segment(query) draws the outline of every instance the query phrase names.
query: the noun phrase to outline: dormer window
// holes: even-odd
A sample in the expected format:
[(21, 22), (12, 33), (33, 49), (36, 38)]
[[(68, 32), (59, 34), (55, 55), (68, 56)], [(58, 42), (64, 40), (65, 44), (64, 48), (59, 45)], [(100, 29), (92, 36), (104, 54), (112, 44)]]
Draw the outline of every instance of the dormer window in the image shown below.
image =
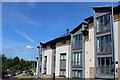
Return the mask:
[(49, 47), (49, 45), (47, 45), (43, 48), (48, 49)]
[(67, 44), (66, 43), (66, 40), (62, 40), (61, 43), (63, 45)]

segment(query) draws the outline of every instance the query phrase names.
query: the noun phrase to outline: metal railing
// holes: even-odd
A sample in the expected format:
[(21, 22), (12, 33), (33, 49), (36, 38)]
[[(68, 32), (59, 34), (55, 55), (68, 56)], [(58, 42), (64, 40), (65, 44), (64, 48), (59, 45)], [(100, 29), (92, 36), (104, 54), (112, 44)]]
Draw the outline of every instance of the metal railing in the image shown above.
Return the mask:
[(79, 41), (75, 41), (73, 44), (73, 49), (82, 49), (82, 40), (77, 40)]
[(100, 54), (105, 54), (113, 52), (112, 51), (112, 49), (111, 42), (107, 42), (109, 43), (100, 44), (99, 48), (98, 46), (97, 49), (97, 53)]
[(100, 27), (97, 28), (97, 32), (102, 32), (106, 31), (111, 30), (111, 26), (109, 21), (108, 24), (104, 25), (97, 25)]
[(96, 67), (96, 73), (97, 75), (101, 75), (106, 76), (106, 75), (113, 76), (114, 72), (113, 70), (113, 66), (109, 65), (111, 66), (103, 66), (105, 65)]

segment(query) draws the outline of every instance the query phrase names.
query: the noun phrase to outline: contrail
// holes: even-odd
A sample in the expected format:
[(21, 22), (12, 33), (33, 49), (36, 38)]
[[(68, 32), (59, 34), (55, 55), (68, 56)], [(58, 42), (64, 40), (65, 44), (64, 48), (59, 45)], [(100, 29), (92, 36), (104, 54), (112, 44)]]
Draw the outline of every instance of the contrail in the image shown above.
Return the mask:
[(19, 34), (26, 39), (31, 42), (34, 42), (34, 40), (33, 40), (28, 36), (14, 27), (12, 28)]

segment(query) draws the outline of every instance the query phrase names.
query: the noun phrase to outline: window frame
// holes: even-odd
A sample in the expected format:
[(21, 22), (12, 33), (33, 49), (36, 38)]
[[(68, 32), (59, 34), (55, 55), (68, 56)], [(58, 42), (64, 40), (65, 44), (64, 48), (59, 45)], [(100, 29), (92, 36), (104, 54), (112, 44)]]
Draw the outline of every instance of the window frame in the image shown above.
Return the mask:
[(66, 70), (64, 69), (60, 69), (60, 77), (65, 77), (66, 75)]
[(60, 53), (60, 61), (66, 61), (66, 53)]

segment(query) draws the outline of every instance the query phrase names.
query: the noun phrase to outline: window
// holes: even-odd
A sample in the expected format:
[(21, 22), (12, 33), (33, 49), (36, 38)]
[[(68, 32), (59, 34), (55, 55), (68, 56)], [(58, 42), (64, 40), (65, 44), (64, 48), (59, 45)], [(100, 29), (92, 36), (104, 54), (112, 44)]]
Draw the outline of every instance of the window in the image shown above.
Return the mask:
[(101, 64), (102, 66), (106, 64), (105, 63), (104, 58), (101, 58)]
[(111, 35), (110, 34), (108, 35), (97, 37), (97, 53), (111, 53), (112, 48), (111, 47)]
[(98, 65), (100, 66), (101, 65), (100, 58), (98, 58)]
[(60, 69), (60, 76), (64, 76), (65, 78), (66, 74), (66, 70), (64, 69)]
[(47, 62), (47, 56), (43, 57), (45, 58), (44, 63), (44, 74), (46, 74), (46, 70)]
[(49, 45), (46, 45), (45, 48), (48, 49), (49, 47)]
[(62, 40), (61, 43), (62, 45), (66, 44), (66, 40)]
[(96, 74), (105, 75), (113, 75), (113, 70), (112, 72), (113, 67), (111, 63), (112, 63), (112, 57), (104, 57), (96, 59), (98, 60), (98, 64), (96, 68), (97, 68), (96, 72), (98, 73)]
[(56, 57), (57, 56), (54, 56), (54, 60), (53, 67), (55, 67)]
[(72, 58), (73, 57), (72, 59), (74, 60), (72, 62), (73, 66), (78, 65), (82, 65), (82, 52), (73, 52)]
[(66, 53), (62, 53), (61, 55), (60, 53), (60, 60), (66, 60)]
[(80, 34), (81, 35), (77, 35), (73, 36), (73, 48), (76, 49), (81, 49), (82, 47), (82, 35)]
[(98, 66), (110, 66), (112, 61), (112, 57), (106, 57), (102, 58), (98, 58)]
[(113, 75), (112, 68), (113, 70), (113, 67), (111, 63), (112, 61), (112, 57), (105, 57), (103, 58), (98, 58), (98, 63), (97, 72), (98, 74), (107, 75)]
[(105, 31), (106, 30), (110, 30), (110, 15), (112, 14), (106, 14), (106, 15), (99, 17), (98, 16), (96, 23), (97, 21), (96, 25), (97, 23), (97, 32)]
[(99, 54), (100, 50), (100, 38), (98, 36), (97, 41), (97, 51)]
[(82, 71), (80, 70), (73, 70), (72, 73), (72, 77), (77, 78), (82, 78)]

